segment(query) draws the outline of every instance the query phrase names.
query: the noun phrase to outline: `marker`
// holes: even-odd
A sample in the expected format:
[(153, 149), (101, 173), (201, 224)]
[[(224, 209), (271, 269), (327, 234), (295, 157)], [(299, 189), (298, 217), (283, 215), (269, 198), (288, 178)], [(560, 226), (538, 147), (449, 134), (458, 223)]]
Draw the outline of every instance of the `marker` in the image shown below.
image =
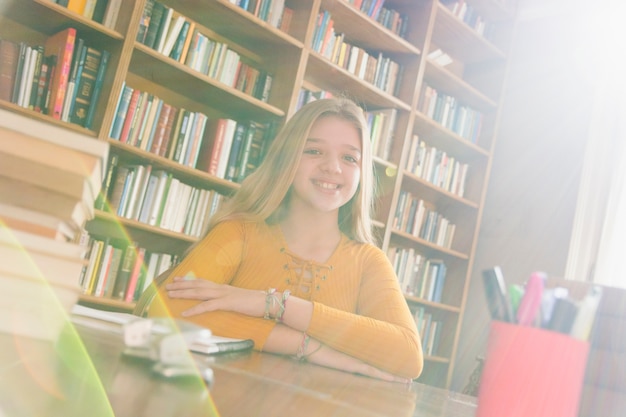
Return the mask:
[(539, 312), (546, 274), (542, 272), (533, 272), (531, 275), (527, 283), (526, 283), (524, 295), (517, 311), (517, 322), (521, 325), (532, 325), (537, 317)]
[(593, 286), (580, 304), (570, 334), (573, 337), (582, 340), (588, 340), (602, 294), (602, 289), (598, 286)]

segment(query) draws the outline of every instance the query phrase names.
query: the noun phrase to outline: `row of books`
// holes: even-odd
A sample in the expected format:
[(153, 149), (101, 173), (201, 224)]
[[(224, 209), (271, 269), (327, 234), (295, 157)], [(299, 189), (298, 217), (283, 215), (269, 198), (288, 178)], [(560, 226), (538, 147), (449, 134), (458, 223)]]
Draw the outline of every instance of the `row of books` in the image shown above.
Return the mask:
[(109, 28), (114, 29), (118, 18), (122, 0), (54, 0), (54, 2), (76, 13), (94, 21), (100, 23)]
[(461, 103), (454, 97), (437, 90), (429, 85), (424, 85), (422, 102), (419, 110), (428, 116), (428, 117), (473, 143), (476, 143), (480, 135), (483, 121), (483, 114), (475, 109)]
[(440, 320), (435, 320), (430, 312), (429, 314), (423, 307), (418, 307), (414, 313), (414, 317), (418, 331), (421, 337), (423, 353), (429, 356), (433, 356), (437, 355), (439, 348), (442, 330), (444, 323)]
[(420, 139), (418, 135), (414, 135), (412, 138), (408, 156), (405, 165), (405, 169), (409, 172), (453, 194), (463, 197), (467, 180), (467, 175), (469, 167), (468, 163), (462, 163), (455, 158), (444, 151), (432, 146), (428, 146), (425, 141)]
[(112, 240), (108, 238), (103, 240), (87, 236), (88, 241), (86, 258), (88, 262), (81, 272), (80, 285), (83, 294), (95, 296), (122, 300), (129, 303), (136, 301), (144, 290), (150, 285), (154, 278), (168, 269), (176, 260), (175, 256), (165, 253), (149, 252), (132, 241), (131, 243)]
[(160, 2), (153, 0), (147, 0), (136, 39), (139, 42), (181, 63), (226, 85), (266, 102), (268, 101), (273, 79), (272, 75), (255, 67), (225, 43), (210, 38), (199, 31), (195, 22), (180, 14), (170, 7)]
[(175, 107), (165, 102), (155, 95), (124, 84), (119, 96), (114, 119), (109, 134), (111, 138), (193, 168), (201, 169), (212, 175), (232, 181), (240, 182), (259, 164), (263, 157), (266, 145), (272, 131), (268, 125), (255, 122), (237, 122), (231, 119), (209, 119), (205, 114)]
[(394, 268), (403, 292), (407, 295), (421, 298), (429, 301), (440, 302), (442, 296), (446, 278), (447, 268), (444, 262), (438, 259), (431, 259), (418, 252), (413, 248), (408, 249), (406, 248), (392, 246), (388, 250), (388, 257)]
[(394, 139), (397, 115), (397, 109), (393, 108), (389, 108), (366, 112), (365, 114), (370, 131), (370, 136), (372, 144), (372, 151), (373, 155), (380, 157), (385, 160), (389, 159)]
[(91, 129), (110, 55), (108, 51), (95, 48), (87, 45), (83, 38), (77, 37), (76, 28), (67, 28), (49, 37), (43, 45), (29, 45), (24, 42), (14, 42), (4, 39), (0, 40), (0, 55), (3, 59), (0, 65), (0, 99), (12, 102), (22, 107), (52, 116), (53, 118), (76, 124)]
[(311, 48), (322, 55), (335, 64), (343, 68), (360, 79), (375, 86), (389, 94), (396, 95), (402, 71), (402, 67), (396, 62), (385, 56), (380, 52), (369, 52), (353, 44), (346, 41), (344, 33), (335, 33), (334, 24), (329, 11), (323, 10), (318, 16), (312, 41)]
[(329, 91), (321, 89), (317, 89), (314, 91), (310, 89), (306, 88), (301, 88), (299, 92), (297, 101), (296, 110), (300, 109), (300, 108), (306, 104), (319, 99), (330, 98), (334, 97), (333, 93)]
[(110, 183), (104, 187), (103, 193), (107, 197), (108, 205), (104, 208), (120, 216), (164, 229), (197, 237), (203, 233), (209, 218), (217, 209), (222, 200), (223, 196), (215, 191), (200, 188), (189, 185), (174, 177), (172, 173), (163, 170), (155, 169), (150, 165), (130, 164), (119, 163), (117, 158), (113, 154), (110, 165)]
[(456, 225), (452, 223), (427, 202), (402, 189), (399, 196), (396, 210), (393, 221), (393, 225), (394, 229), (410, 234), (445, 248), (451, 248), (455, 233)]
[(451, 13), (472, 28), (479, 34), (489, 39), (492, 39), (494, 25), (483, 17), (477, 9), (465, 0), (452, 1), (450, 0), (441, 0), (442, 4), (451, 11)]
[(229, 0), (230, 2), (247, 11), (270, 25), (283, 31), (288, 32), (293, 15), (293, 9), (285, 6), (285, 0)]
[(385, 3), (385, 0), (345, 0), (356, 8), (394, 33), (398, 34), (399, 36), (404, 37), (408, 27), (408, 17), (405, 13), (401, 13), (392, 9), (384, 7)]

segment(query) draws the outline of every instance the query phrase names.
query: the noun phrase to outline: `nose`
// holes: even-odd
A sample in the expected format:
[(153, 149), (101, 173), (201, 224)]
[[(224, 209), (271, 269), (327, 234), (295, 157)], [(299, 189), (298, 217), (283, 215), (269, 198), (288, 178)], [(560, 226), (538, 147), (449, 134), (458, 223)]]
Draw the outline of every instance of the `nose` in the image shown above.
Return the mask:
[(321, 164), (321, 169), (326, 172), (331, 173), (341, 173), (341, 167), (340, 160), (339, 156), (330, 153), (325, 156)]

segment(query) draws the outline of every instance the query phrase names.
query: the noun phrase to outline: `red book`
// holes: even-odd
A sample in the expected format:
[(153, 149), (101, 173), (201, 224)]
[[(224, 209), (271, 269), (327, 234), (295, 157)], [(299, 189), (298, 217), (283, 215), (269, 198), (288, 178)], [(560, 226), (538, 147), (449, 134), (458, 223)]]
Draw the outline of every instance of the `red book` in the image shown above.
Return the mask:
[(215, 119), (208, 121), (205, 129), (205, 133), (200, 151), (197, 166), (198, 168), (207, 172), (212, 175), (216, 175), (226, 131), (227, 119)]
[(20, 50), (20, 48), (18, 44), (8, 40), (0, 39), (0, 100), (11, 101), (13, 92), (13, 88), (15, 81)]
[(163, 139), (160, 147), (157, 152), (157, 155), (165, 157), (166, 156), (170, 141), (173, 135), (173, 130), (174, 126), (179, 110), (175, 107), (172, 106), (172, 108), (166, 123), (165, 128), (163, 135)]
[(119, 140), (121, 142), (126, 143), (128, 139), (129, 134), (134, 118), (137, 108), (139, 98), (142, 92), (135, 88), (132, 93), (129, 103), (128, 109), (125, 116), (124, 121), (120, 135)]
[(140, 276), (144, 258), (145, 254), (145, 248), (138, 248), (134, 264), (129, 280), (124, 299), (124, 301), (129, 303), (133, 301), (136, 287)]
[[(163, 147), (165, 140), (165, 136), (169, 119), (173, 119), (172, 114), (173, 113), (173, 106), (167, 103), (163, 103), (159, 116), (150, 151), (152, 153), (163, 156), (164, 153), (167, 148), (167, 143)], [(173, 125), (173, 120), (171, 122)], [(171, 127), (170, 130), (171, 133)]]
[(55, 70), (53, 79), (51, 81), (48, 114), (56, 119), (60, 119), (62, 113), (65, 95), (67, 87), (74, 48), (76, 37), (76, 28), (68, 28), (49, 37), (45, 43), (45, 56), (52, 55), (57, 56), (57, 66)]

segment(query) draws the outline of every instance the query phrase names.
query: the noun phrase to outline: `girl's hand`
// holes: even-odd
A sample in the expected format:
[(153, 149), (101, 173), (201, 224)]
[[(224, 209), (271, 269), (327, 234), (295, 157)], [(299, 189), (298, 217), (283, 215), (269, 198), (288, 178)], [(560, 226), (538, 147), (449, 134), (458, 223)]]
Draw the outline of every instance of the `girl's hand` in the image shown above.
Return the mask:
[(264, 316), (265, 306), (265, 292), (240, 288), (224, 284), (220, 284), (204, 279), (186, 279), (182, 277), (176, 277), (173, 282), (165, 285), (169, 298), (196, 300), (201, 301), (191, 308), (182, 312), (183, 317), (187, 317), (218, 310), (238, 312), (249, 316), (260, 317)]

